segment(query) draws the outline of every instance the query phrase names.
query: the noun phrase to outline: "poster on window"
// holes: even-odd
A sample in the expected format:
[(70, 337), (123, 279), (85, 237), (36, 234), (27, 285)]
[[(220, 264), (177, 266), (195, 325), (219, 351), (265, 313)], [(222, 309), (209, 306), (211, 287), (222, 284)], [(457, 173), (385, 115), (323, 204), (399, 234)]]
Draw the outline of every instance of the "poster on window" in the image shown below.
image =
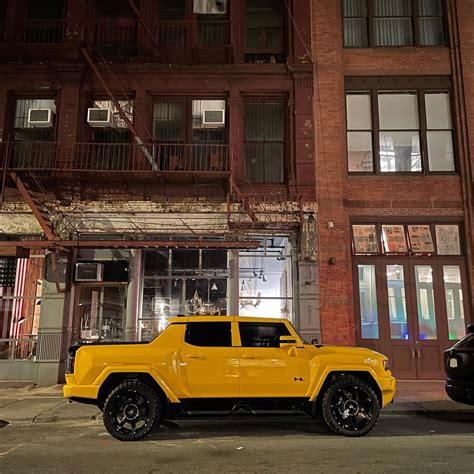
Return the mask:
[(408, 228), (409, 235), (411, 247), (412, 252), (417, 253), (434, 253), (434, 246), (430, 226), (428, 225), (409, 225)]
[(457, 225), (447, 224), (440, 225), (436, 225), (436, 231), (437, 251), (439, 255), (460, 255), (461, 251), (459, 229)]
[(355, 254), (379, 253), (379, 248), (377, 238), (377, 233), (375, 225), (352, 225), (353, 232), (354, 248)]
[(201, 14), (225, 14), (227, 11), (227, 0), (194, 0), (194, 13)]
[(387, 253), (407, 253), (408, 249), (406, 239), (404, 227), (403, 225), (382, 225), (382, 231), (384, 247), (384, 251)]

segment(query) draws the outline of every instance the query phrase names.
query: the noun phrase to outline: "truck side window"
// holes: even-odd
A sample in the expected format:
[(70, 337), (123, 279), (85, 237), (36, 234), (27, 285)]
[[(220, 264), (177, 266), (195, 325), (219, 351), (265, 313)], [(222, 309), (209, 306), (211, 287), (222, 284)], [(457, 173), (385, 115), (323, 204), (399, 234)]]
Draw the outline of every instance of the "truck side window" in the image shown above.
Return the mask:
[(185, 342), (191, 345), (205, 347), (232, 347), (231, 322), (192, 322), (187, 324), (185, 336)]
[(268, 347), (279, 348), (279, 340), (280, 336), (284, 336), (291, 335), (290, 332), (284, 323), (239, 323), (239, 328), (242, 346), (243, 347)]

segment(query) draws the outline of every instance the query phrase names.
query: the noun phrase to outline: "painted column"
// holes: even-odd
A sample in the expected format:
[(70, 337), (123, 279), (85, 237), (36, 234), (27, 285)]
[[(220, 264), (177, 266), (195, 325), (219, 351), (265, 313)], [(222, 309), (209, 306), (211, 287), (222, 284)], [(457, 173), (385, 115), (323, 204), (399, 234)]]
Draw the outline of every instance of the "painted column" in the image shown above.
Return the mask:
[(142, 300), (142, 292), (143, 288), (142, 279), (142, 274), (143, 250), (131, 250), (131, 258), (129, 264), (129, 273), (130, 277), (127, 294), (124, 337), (125, 341), (133, 342), (138, 340), (138, 320), (141, 314)]
[(239, 250), (233, 250), (228, 252), (228, 260), (229, 276), (227, 286), (227, 314), (230, 315), (235, 316), (239, 314)]

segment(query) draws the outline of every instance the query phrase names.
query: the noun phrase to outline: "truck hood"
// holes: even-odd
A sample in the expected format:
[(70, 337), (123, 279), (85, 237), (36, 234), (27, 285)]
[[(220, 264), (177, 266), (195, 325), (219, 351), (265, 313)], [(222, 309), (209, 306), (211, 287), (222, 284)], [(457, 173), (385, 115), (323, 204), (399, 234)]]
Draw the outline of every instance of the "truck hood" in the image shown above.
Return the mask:
[(362, 357), (373, 357), (377, 358), (386, 356), (370, 349), (358, 347), (334, 346), (321, 346), (317, 349), (321, 352), (325, 354), (330, 354), (353, 355), (358, 355)]

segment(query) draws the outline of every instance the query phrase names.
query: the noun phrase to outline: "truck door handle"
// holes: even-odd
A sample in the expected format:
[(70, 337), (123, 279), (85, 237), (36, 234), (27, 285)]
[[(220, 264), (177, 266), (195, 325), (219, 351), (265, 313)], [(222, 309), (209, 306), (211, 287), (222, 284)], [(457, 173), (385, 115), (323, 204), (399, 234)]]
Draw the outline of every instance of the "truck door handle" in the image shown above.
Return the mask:
[(261, 357), (256, 356), (244, 355), (240, 358), (248, 360), (254, 360), (261, 359)]
[(206, 360), (206, 357), (202, 355), (192, 354), (188, 355), (186, 355), (185, 358), (191, 359), (202, 360)]

